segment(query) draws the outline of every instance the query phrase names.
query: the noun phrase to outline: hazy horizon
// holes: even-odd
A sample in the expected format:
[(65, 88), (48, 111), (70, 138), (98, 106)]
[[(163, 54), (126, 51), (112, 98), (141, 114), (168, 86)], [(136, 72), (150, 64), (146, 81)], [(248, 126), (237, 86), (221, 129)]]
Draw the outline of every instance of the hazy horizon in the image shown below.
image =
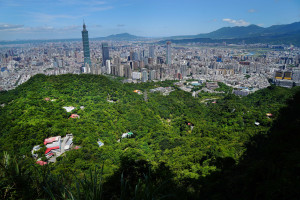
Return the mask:
[(90, 38), (103, 37), (114, 34), (127, 33), (138, 36), (149, 37), (165, 37), (181, 35), (193, 35), (211, 32), (223, 27), (234, 26), (246, 26), (253, 24), (264, 27), (281, 24), (289, 24), (295, 22), (300, 21), (300, 3), (295, 0), (283, 1), (283, 0), (245, 1), (241, 2), (236, 0), (224, 1), (219, 0), (209, 1), (198, 1), (192, 0), (184, 1), (160, 1), (154, 0), (150, 2), (148, 1), (127, 0), (123, 1), (117, 0), (106, 1), (90, 0), (85, 1), (71, 0), (38, 1), (32, 0), (25, 0), (21, 2), (14, 0), (6, 1), (0, 0), (0, 40), (20, 40), (43, 39), (74, 39), (81, 38), (81, 34), (83, 19), (86, 23)]

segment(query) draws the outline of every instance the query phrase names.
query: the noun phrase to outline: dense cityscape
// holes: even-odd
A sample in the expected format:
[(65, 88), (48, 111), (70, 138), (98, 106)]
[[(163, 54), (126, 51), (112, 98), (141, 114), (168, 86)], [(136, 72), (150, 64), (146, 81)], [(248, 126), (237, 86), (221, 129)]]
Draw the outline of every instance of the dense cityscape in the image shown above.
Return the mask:
[[(244, 44), (236, 45), (223, 43), (218, 46), (212, 47), (208, 45), (195, 43), (184, 45), (174, 45), (169, 42), (162, 44), (153, 43), (153, 41), (93, 41), (89, 42), (88, 33), (85, 25), (82, 32), (83, 43), (78, 41), (70, 42), (46, 42), (34, 44), (30, 44), (17, 45), (9, 47), (5, 46), (0, 49), (0, 63), (1, 69), (0, 86), (0, 90), (8, 90), (12, 89), (28, 80), (36, 74), (56, 75), (69, 73), (74, 74), (86, 73), (91, 74), (103, 74), (112, 75), (125, 78), (124, 82), (131, 82), (136, 83), (150, 81), (179, 80), (183, 83), (185, 80), (192, 79), (202, 83), (206, 81), (213, 81), (222, 82), (245, 94), (270, 86), (268, 80), (272, 80), (276, 84), (285, 87), (292, 87), (300, 84), (300, 49), (297, 47), (282, 45)], [(181, 88), (189, 92), (192, 89), (185, 87)]]

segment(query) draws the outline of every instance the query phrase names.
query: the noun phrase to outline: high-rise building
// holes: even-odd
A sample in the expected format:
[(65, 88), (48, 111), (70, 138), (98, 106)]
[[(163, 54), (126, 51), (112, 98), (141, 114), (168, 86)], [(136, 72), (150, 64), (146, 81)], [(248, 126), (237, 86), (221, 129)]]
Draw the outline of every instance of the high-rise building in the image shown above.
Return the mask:
[(117, 65), (111, 65), (111, 74), (116, 76), (117, 74)]
[(132, 61), (133, 60), (133, 56), (134, 52), (132, 51), (130, 51), (130, 53), (129, 60)]
[(104, 67), (106, 65), (106, 61), (109, 60), (109, 50), (108, 43), (102, 43), (102, 60), (103, 62), (102, 63)]
[(117, 74), (118, 76), (123, 77), (124, 77), (124, 66), (123, 65), (119, 65), (118, 67), (117, 65), (117, 72), (118, 70)]
[(138, 53), (134, 51), (133, 53), (133, 57), (132, 60), (134, 61), (138, 61), (139, 59)]
[(156, 63), (158, 64), (162, 64), (164, 60), (163, 57), (158, 56), (157, 59)]
[(114, 56), (113, 60), (113, 64), (118, 65), (122, 64), (121, 63), (121, 60), (119, 56)]
[(153, 58), (151, 57), (149, 58), (148, 59), (148, 63), (149, 65), (153, 65)]
[(106, 72), (107, 74), (111, 74), (111, 69), (110, 60), (106, 60), (105, 69), (106, 67)]
[(124, 68), (124, 76), (127, 78), (132, 78), (132, 71), (130, 65), (125, 65)]
[(151, 70), (149, 74), (149, 80), (155, 80), (156, 79), (155, 75), (156, 71), (155, 70)]
[(180, 72), (184, 78), (185, 77), (187, 76), (187, 66), (186, 65), (182, 65), (180, 68)]
[(171, 51), (171, 42), (169, 41), (167, 42), (166, 57), (166, 63), (167, 65), (171, 65), (172, 64)]
[(155, 56), (155, 46), (149, 46), (149, 56), (150, 58), (154, 58)]
[(164, 68), (160, 67), (160, 77), (158, 77), (162, 80), (164, 77)]
[(143, 68), (142, 71), (142, 82), (147, 82), (148, 80), (148, 74), (147, 69)]
[(84, 65), (85, 65), (89, 64), (87, 65), (91, 66), (90, 52), (89, 47), (89, 42), (88, 31), (87, 31), (85, 23), (83, 23), (82, 38), (83, 45), (84, 59)]
[(142, 76), (141, 72), (132, 72), (132, 79), (136, 80), (140, 80)]
[(146, 56), (143, 61), (144, 61), (144, 65), (148, 65), (148, 58)]
[(139, 66), (139, 62), (137, 61), (133, 61), (132, 64), (134, 70), (138, 70)]
[(175, 79), (181, 80), (182, 78), (182, 74), (180, 73), (176, 73), (174, 76)]

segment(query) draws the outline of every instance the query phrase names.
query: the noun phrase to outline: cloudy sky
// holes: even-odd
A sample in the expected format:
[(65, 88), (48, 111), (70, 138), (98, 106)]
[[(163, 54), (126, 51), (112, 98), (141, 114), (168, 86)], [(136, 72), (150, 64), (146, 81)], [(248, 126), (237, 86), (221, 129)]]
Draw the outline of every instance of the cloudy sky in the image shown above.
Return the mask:
[(300, 21), (300, 0), (102, 0), (0, 0), (0, 40), (31, 39), (45, 39), (80, 38), (83, 20), (85, 20), (90, 37), (108, 36), (107, 35), (127, 32), (133, 35), (154, 37), (197, 34), (210, 32), (225, 26), (246, 26), (250, 24), (254, 24), (265, 27), (273, 25), (290, 23)]

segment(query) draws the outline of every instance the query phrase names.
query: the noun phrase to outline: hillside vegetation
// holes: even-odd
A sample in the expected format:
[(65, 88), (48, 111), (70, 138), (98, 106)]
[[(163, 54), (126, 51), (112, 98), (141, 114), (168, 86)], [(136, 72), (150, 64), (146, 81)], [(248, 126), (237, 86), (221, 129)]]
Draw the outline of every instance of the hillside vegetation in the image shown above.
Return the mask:
[[(237, 187), (239, 182), (263, 166), (264, 156), (269, 158), (268, 165), (276, 169), (277, 165), (272, 165), (273, 154), (284, 147), (286, 153), (290, 154), (288, 137), (285, 145), (274, 147), (269, 145), (278, 145), (281, 137), (289, 127), (278, 129), (276, 128), (282, 119), (282, 109), (288, 110), (287, 101), (299, 110), (299, 87), (289, 89), (272, 86), (245, 97), (241, 98), (228, 93), (218, 94), (199, 93), (199, 97), (193, 98), (191, 94), (180, 90), (171, 81), (136, 84), (123, 84), (116, 78), (92, 75), (64, 75), (54, 76), (36, 75), (27, 82), (10, 91), (0, 93), (0, 149), (1, 155), (0, 190), (0, 199), (155, 199), (197, 199), (201, 197), (219, 199), (245, 199), (245, 195), (257, 189), (253, 186), (252, 190), (245, 186), (245, 193), (237, 190), (228, 191), (227, 181), (231, 181), (230, 186)], [(37, 166), (30, 154), (33, 146), (43, 143), (44, 139), (51, 136), (64, 136), (71, 133), (74, 135), (74, 145), (82, 148), (72, 150), (59, 157), (57, 162), (44, 166)], [(149, 93), (151, 88), (173, 86), (175, 90), (167, 96), (156, 93)], [(263, 185), (270, 194), (265, 197), (270, 199), (274, 197), (273, 189), (279, 185), (269, 185)], [(122, 133), (133, 132), (134, 137), (121, 139)], [(268, 144), (265, 150), (252, 150), (259, 148), (253, 144)], [(295, 117), (285, 123), (299, 123), (299, 116), (293, 115)], [(68, 114), (62, 107), (75, 106), (74, 110)], [(280, 159), (288, 159), (287, 163), (294, 159), (293, 155), (287, 158), (280, 154)], [(72, 113), (80, 115), (80, 119), (69, 119)], [(268, 143), (269, 137), (274, 131), (278, 135)], [(289, 178), (292, 174), (287, 173), (285, 183), (290, 185)], [(244, 183), (251, 185), (258, 181), (253, 176), (253, 182), (249, 181)], [(134, 93), (133, 90), (140, 90), (148, 95)], [(97, 140), (102, 141), (105, 145), (99, 148)], [(258, 198), (263, 195), (259, 187), (259, 195), (250, 197)], [(218, 99), (214, 100), (202, 102), (204, 98)], [(280, 175), (277, 181), (281, 181), (285, 175)], [(272, 117), (267, 117), (265, 113), (272, 113)], [(249, 171), (245, 165), (253, 165)], [(282, 170), (288, 171), (288, 166)], [(256, 138), (263, 138), (257, 142)], [(290, 192), (287, 188), (284, 192)], [(297, 100), (298, 104), (292, 103)], [(91, 194), (86, 194), (91, 190)]]

